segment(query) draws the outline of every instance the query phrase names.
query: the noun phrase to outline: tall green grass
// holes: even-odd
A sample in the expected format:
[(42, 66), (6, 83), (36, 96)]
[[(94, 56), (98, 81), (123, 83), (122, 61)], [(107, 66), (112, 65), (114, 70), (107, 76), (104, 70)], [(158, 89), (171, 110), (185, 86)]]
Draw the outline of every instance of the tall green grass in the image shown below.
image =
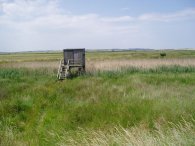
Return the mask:
[[(112, 72), (112, 71), (88, 73), (85, 75), (62, 81), (56, 80), (56, 70), (40, 69), (41, 70), (20, 69), (0, 69), (0, 144), (3, 145), (91, 145), (128, 145), (137, 143), (137, 145), (151, 144), (156, 145), (160, 144), (165, 145), (169, 143), (183, 145), (181, 144), (194, 145), (194, 136), (195, 102), (195, 69), (192, 67), (185, 67), (173, 66), (171, 67), (160, 67), (156, 69), (143, 70), (134, 68)], [(170, 121), (175, 126), (171, 127)], [(181, 138), (181, 143), (176, 141)], [(140, 139), (134, 134), (140, 135)], [(160, 129), (156, 126), (159, 125)]]
[[(66, 132), (61, 135), (59, 135), (57, 144), (62, 145), (94, 145), (109, 146), (107, 145), (116, 146), (123, 145), (121, 146), (132, 145), (137, 146), (144, 145), (142, 146), (165, 145), (194, 145), (195, 137), (194, 138), (195, 133), (194, 120), (191, 124), (191, 122), (182, 121), (182, 122), (176, 125), (172, 123), (169, 123), (169, 127), (167, 128), (162, 128), (160, 124), (156, 122), (156, 129), (152, 131), (150, 131), (142, 126), (130, 128), (116, 127), (111, 128), (109, 131), (103, 130), (97, 130), (83, 129), (79, 129), (75, 134), (74, 132), (74, 136), (70, 133)], [(54, 131), (50, 131), (48, 134), (52, 135), (55, 137), (57, 135)]]
[(173, 73), (177, 74), (182, 73), (195, 73), (195, 67), (193, 66), (185, 66), (173, 65), (171, 66), (161, 66), (154, 68), (140, 68), (136, 67), (122, 68), (117, 70), (111, 71), (113, 70), (109, 71), (103, 70), (104, 71), (98, 70), (100, 71), (94, 71), (92, 70), (87, 72), (84, 76), (104, 76), (109, 78), (113, 78), (120, 77), (126, 75), (139, 73), (142, 74), (160, 74)]

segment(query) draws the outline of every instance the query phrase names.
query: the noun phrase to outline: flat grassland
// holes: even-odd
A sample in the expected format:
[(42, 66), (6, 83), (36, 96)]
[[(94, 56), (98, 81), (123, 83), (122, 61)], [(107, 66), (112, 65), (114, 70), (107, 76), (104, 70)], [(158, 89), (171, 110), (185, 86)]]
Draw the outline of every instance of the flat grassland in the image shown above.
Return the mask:
[(115, 52), (86, 52), (86, 61), (87, 71), (85, 75), (62, 81), (58, 81), (56, 77), (57, 70), (62, 54), (61, 52), (43, 53), (26, 53), (4, 54), (0, 55), (0, 145), (7, 146), (36, 145), (91, 145), (145, 145), (195, 145), (195, 51), (185, 50), (173, 51), (166, 51), (167, 55), (163, 58), (159, 55), (161, 51), (137, 51)]

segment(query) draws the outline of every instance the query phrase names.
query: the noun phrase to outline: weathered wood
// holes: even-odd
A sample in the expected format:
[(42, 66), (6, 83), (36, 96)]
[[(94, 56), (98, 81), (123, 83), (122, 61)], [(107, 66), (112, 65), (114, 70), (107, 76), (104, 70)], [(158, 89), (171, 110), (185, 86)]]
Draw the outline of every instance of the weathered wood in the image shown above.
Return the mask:
[(63, 50), (64, 58), (64, 64), (66, 65), (68, 64), (68, 60), (70, 65), (73, 64), (78, 64), (83, 65), (81, 66), (85, 68), (85, 48), (80, 48), (82, 49), (65, 49)]
[(78, 48), (76, 49), (64, 49), (63, 52), (64, 59), (63, 57), (63, 62), (64, 63), (60, 62), (60, 66), (61, 66), (58, 70), (58, 77), (59, 79), (63, 79), (69, 76), (71, 72), (72, 67), (73, 68), (76, 68), (78, 70), (78, 74), (80, 74), (85, 71), (85, 48)]

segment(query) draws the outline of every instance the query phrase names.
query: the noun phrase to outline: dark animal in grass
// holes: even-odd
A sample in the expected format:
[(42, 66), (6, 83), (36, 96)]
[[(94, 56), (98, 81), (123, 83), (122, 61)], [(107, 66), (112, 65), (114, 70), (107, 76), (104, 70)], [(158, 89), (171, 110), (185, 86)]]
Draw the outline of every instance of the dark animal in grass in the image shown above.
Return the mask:
[(162, 57), (165, 57), (166, 55), (166, 53), (162, 52), (164, 53), (160, 53), (161, 58)]

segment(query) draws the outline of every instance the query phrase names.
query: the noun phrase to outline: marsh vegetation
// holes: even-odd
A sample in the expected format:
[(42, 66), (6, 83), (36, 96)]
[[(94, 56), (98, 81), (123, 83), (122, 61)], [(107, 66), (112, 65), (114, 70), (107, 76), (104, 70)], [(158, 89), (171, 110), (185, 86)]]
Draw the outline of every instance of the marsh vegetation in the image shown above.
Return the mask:
[(133, 52), (111, 52), (103, 53), (99, 52), (87, 53), (87, 74), (78, 77), (62, 81), (58, 81), (56, 77), (58, 61), (61, 57), (60, 53), (49, 54), (48, 59), (44, 53), (40, 55), (33, 54), (0, 55), (0, 145), (17, 145), (15, 146), (27, 145), (114, 145), (195, 145), (195, 105), (195, 51), (182, 51), (168, 52), (165, 58), (155, 58), (160, 52)]

